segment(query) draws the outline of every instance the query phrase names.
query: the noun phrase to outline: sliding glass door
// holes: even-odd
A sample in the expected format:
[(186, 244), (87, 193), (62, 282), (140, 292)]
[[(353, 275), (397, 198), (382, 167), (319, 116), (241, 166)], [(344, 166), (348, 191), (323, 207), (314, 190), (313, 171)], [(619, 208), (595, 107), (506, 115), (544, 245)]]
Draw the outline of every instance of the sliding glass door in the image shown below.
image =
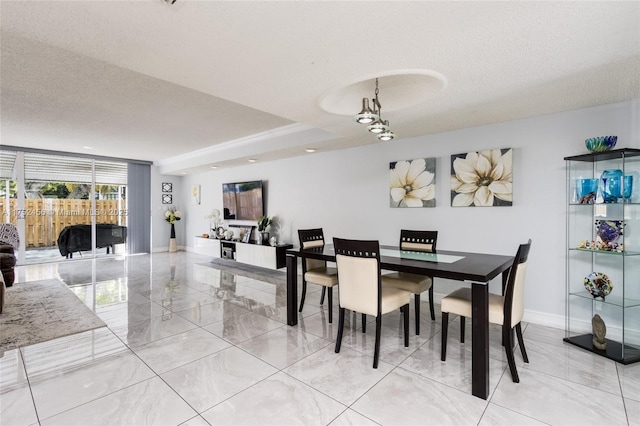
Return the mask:
[[(9, 211), (2, 221), (13, 223), (18, 228), (23, 240), (24, 255), (19, 256), (19, 263), (37, 263), (67, 259), (100, 256), (116, 253), (125, 254), (128, 214), (126, 201), (127, 185), (127, 162), (98, 160), (90, 158), (29, 152), (1, 151), (1, 173), (4, 180), (3, 211)], [(10, 190), (15, 186), (15, 191)]]

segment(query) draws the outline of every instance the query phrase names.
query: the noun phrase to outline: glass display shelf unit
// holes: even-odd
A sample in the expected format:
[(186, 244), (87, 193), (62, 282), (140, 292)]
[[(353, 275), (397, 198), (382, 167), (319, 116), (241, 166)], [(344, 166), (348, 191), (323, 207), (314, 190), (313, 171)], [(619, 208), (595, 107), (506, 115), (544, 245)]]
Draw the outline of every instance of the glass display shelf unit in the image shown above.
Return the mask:
[[(567, 224), (566, 229), (566, 320), (564, 341), (623, 364), (640, 362), (640, 149), (623, 148), (604, 152), (565, 157), (566, 173)], [(585, 279), (594, 273), (605, 274), (612, 286), (604, 285), (604, 290), (598, 293), (590, 281), (588, 291), (585, 285)], [(607, 335), (597, 337), (595, 346), (592, 320), (596, 314), (604, 321)], [(604, 349), (597, 348), (602, 342), (606, 343)]]

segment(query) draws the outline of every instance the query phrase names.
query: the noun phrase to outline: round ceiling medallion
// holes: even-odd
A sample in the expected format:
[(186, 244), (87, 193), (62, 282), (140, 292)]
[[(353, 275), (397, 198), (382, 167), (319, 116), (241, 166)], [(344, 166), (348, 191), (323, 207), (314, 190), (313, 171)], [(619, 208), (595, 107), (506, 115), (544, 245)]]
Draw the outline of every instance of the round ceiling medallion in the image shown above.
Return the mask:
[(383, 112), (399, 110), (421, 103), (443, 90), (447, 83), (446, 78), (442, 75), (436, 72), (428, 70), (395, 70), (368, 77), (348, 85), (332, 89), (320, 98), (319, 104), (322, 109), (332, 114), (348, 116), (356, 114), (361, 108), (363, 98), (373, 98), (375, 90), (375, 79), (378, 78), (379, 98)]

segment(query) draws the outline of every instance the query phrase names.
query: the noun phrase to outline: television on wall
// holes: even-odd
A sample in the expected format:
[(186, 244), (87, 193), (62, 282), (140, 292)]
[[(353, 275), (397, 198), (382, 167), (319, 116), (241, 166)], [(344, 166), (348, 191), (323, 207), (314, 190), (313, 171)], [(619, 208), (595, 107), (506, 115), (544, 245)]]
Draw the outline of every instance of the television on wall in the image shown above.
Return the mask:
[(246, 182), (223, 183), (223, 218), (226, 220), (248, 220), (257, 221), (259, 217), (264, 215), (263, 181), (248, 181)]

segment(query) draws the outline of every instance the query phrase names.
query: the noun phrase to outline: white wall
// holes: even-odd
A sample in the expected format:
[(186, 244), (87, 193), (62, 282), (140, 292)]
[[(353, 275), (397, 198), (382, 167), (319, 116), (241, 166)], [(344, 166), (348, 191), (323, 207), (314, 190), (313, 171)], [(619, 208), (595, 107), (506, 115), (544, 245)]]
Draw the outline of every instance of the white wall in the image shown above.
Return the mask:
[[(208, 231), (208, 222), (203, 218), (214, 208), (222, 210), (222, 182), (264, 179), (267, 183), (267, 214), (278, 218), (281, 226), (278, 239), (297, 244), (297, 228), (323, 227), (327, 239), (337, 236), (348, 238), (379, 239), (382, 244), (396, 244), (400, 228), (439, 230), (438, 248), (514, 255), (519, 244), (531, 238), (533, 243), (529, 261), (526, 298), (527, 321), (564, 327), (565, 293), (565, 156), (586, 153), (584, 139), (595, 136), (618, 135), (617, 147), (640, 148), (640, 99), (628, 102), (406, 139), (373, 143), (367, 146), (324, 153), (320, 152), (285, 160), (253, 164), (226, 170), (222, 169), (180, 178), (156, 176), (160, 181), (174, 181), (174, 197), (185, 216), (179, 232), (179, 245), (192, 246), (192, 237)], [(513, 148), (513, 207), (464, 208), (450, 206), (450, 155), (493, 148)], [(404, 209), (390, 208), (388, 198), (388, 171), (390, 161), (437, 157), (436, 208)], [(168, 226), (162, 222), (165, 228), (160, 235), (154, 230), (154, 248), (167, 247)], [(202, 205), (194, 205), (191, 199), (191, 187), (194, 183), (202, 186)], [(436, 280), (435, 293), (445, 294), (452, 289), (450, 282)], [(153, 195), (160, 195), (160, 184), (152, 177)], [(498, 283), (494, 281), (491, 288), (496, 291)]]

